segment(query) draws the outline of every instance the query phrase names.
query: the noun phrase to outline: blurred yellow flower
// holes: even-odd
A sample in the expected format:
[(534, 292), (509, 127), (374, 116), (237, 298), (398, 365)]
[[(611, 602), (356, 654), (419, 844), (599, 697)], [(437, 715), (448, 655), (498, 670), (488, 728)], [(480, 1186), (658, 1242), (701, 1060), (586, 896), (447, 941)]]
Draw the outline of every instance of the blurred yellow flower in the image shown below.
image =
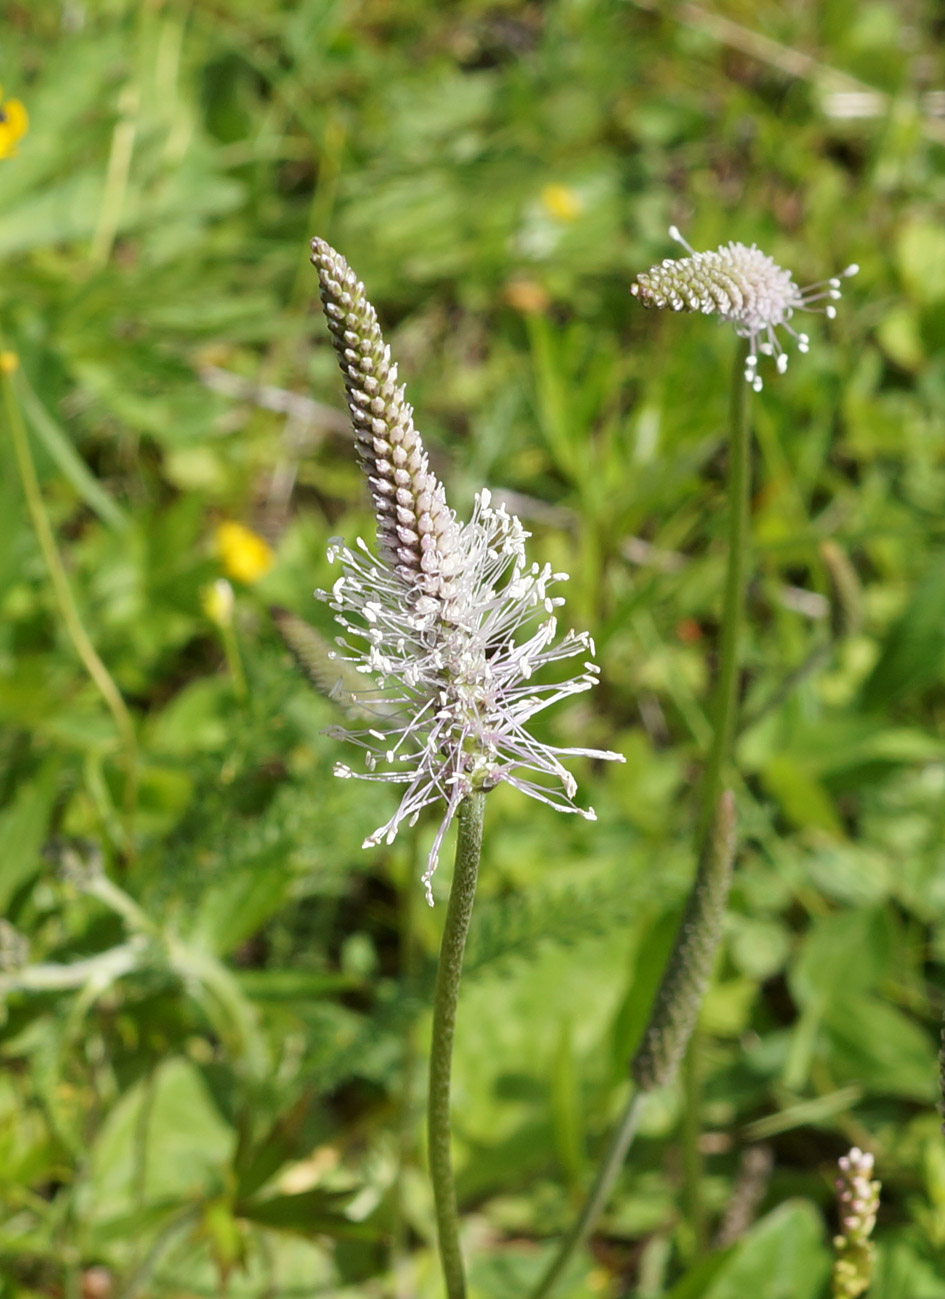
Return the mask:
[(548, 215), (561, 222), (571, 222), (575, 220), (581, 215), (584, 205), (580, 197), (575, 190), (561, 183), (552, 183), (543, 187), (540, 197), (543, 206)]
[(19, 367), (19, 359), (16, 353), (8, 350), (0, 351), (0, 374), (6, 375), (10, 375), (16, 372)]
[(19, 141), (27, 132), (29, 123), (26, 109), (19, 100), (13, 99), (3, 102), (2, 87), (0, 87), (0, 160), (14, 155)]
[(215, 533), (215, 546), (223, 567), (228, 576), (244, 583), (251, 584), (261, 579), (274, 565), (274, 552), (266, 540), (241, 523), (234, 521), (224, 521), (217, 526)]

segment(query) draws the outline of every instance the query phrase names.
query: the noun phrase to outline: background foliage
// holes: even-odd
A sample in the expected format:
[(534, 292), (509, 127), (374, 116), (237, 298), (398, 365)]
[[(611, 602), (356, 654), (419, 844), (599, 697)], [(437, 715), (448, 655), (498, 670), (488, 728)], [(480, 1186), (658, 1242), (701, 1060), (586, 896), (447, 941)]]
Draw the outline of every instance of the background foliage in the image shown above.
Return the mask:
[[(723, 956), (686, 1081), (654, 1103), (609, 1215), (561, 1294), (810, 1299), (826, 1292), (834, 1158), (855, 1141), (875, 1151), (884, 1190), (875, 1299), (945, 1297), (945, 1153), (935, 1108), (945, 882), (945, 513), (945, 264), (941, 14), (931, 2), (670, 4), (399, 0), (10, 0), (0, 20), (0, 73), (32, 118), (18, 156), (0, 164), (0, 345), (20, 355), (17, 389), (48, 512), (83, 623), (134, 717), (133, 755), (74, 651), (30, 520), (7, 433), (0, 440), (0, 878), (3, 1020), (0, 1054), (0, 1295), (438, 1296), (420, 1124), (431, 971), (443, 908), (426, 911), (417, 881), (429, 825), (389, 849), (359, 850), (386, 794), (332, 779), (331, 707), (296, 673), (267, 611), (278, 603), (331, 630), (310, 592), (327, 581), (326, 539), (370, 529), (306, 249), (316, 231), (345, 252), (378, 307), (437, 466), (461, 512), (482, 483), (506, 491), (535, 534), (535, 553), (570, 570), (569, 617), (597, 635), (603, 685), (549, 721), (549, 737), (622, 749), (626, 767), (582, 773), (600, 823), (574, 824), (498, 789), (489, 799), (485, 866), (460, 1017), (454, 1103), (460, 1187), (476, 1299), (520, 1294), (571, 1214), (626, 1087), (626, 1071), (690, 875), (691, 787), (706, 737), (705, 694), (722, 577), (724, 418), (732, 335), (711, 320), (644, 314), (626, 292), (631, 275), (672, 251), (664, 230), (674, 220), (697, 248), (755, 239), (805, 283), (859, 261), (837, 322), (812, 321), (813, 348), (756, 400), (755, 571), (738, 800), (744, 840)], [(244, 522), (275, 547), (274, 567), (244, 570), (214, 540), (225, 521)], [(237, 588), (234, 633), (224, 645), (202, 590), (226, 573)]]

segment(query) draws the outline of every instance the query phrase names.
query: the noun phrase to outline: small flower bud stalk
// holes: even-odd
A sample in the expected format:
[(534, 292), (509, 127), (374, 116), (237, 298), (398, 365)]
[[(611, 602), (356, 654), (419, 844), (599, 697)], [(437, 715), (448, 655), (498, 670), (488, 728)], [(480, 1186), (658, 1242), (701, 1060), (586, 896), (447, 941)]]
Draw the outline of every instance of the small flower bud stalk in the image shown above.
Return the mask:
[(763, 387), (757, 368), (759, 355), (774, 356), (778, 373), (785, 373), (789, 357), (783, 349), (777, 331), (783, 328), (795, 341), (801, 354), (809, 351), (809, 335), (795, 331), (789, 322), (796, 310), (820, 311), (832, 320), (836, 315), (836, 303), (841, 297), (841, 280), (856, 274), (859, 268), (853, 263), (833, 278), (799, 289), (792, 275), (754, 245), (731, 242), (713, 251), (695, 252), (674, 225), (670, 227), (669, 236), (684, 246), (690, 255), (681, 259), (668, 259), (637, 276), (629, 291), (646, 307), (713, 314), (733, 323), (737, 334), (750, 342), (744, 377), (756, 392)]
[(879, 1206), (880, 1181), (872, 1179), (874, 1160), (872, 1155), (854, 1147), (838, 1161), (839, 1174), (835, 1182), (840, 1232), (834, 1239), (835, 1258), (832, 1277), (831, 1299), (856, 1299), (869, 1288), (875, 1255), (875, 1247), (870, 1237), (874, 1227)]
[(715, 819), (677, 934), (673, 950), (655, 1000), (649, 1023), (631, 1065), (631, 1074), (642, 1092), (673, 1082), (696, 1023), (721, 935), (736, 849), (736, 815), (733, 793), (727, 790), (719, 797)]

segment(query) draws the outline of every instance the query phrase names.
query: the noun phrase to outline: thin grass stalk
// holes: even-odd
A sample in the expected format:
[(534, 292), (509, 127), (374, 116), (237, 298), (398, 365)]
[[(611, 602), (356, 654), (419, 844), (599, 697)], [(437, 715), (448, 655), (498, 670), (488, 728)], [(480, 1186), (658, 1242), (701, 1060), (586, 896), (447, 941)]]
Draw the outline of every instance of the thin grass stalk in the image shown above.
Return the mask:
[(63, 623), (77, 655), (100, 693), (114, 720), (122, 749), (125, 772), (124, 800), (126, 852), (133, 853), (133, 821), (137, 800), (137, 742), (132, 719), (121, 693), (96, 650), (83, 624), (68, 581), (42, 497), (14, 380), (17, 362), (13, 353), (3, 353), (0, 357), (0, 376), (8, 425), (29, 515), (50, 577), (55, 598)]

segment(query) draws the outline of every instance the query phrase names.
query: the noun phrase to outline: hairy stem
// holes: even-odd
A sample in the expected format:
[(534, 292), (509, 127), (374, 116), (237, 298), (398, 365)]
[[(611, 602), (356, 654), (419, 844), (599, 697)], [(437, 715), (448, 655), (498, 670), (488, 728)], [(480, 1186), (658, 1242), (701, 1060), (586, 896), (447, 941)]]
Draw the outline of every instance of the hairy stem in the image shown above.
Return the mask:
[[(713, 737), (702, 780), (696, 842), (703, 861), (709, 861), (714, 854), (705, 851), (732, 753), (737, 722), (739, 678), (750, 538), (750, 460), (749, 387), (744, 378), (748, 343), (742, 340), (736, 350), (731, 381), (728, 494), (728, 557), (720, 632), (719, 663), (713, 703)], [(686, 1122), (684, 1127), (686, 1198), (698, 1255), (705, 1242), (705, 1214), (701, 1199), (701, 1161), (698, 1151), (701, 1122), (699, 1071), (696, 1060), (689, 1060), (686, 1072)], [(719, 926), (727, 898), (728, 882), (719, 903)], [(689, 1044), (690, 1053), (698, 1049), (696, 1043)], [(705, 887), (697, 877), (696, 888)]]
[(697, 851), (701, 853), (711, 830), (727, 766), (730, 761), (736, 727), (740, 662), (750, 535), (750, 431), (748, 411), (750, 388), (744, 377), (748, 343), (740, 341), (733, 366), (730, 416), (728, 502), (728, 558), (720, 633), (719, 664), (712, 709), (713, 737), (702, 780), (697, 833)]
[(720, 937), (730, 885), (736, 845), (735, 805), (731, 791), (725, 790), (720, 797), (711, 837), (702, 854), (694, 883), (689, 895), (647, 1025), (631, 1064), (631, 1073), (641, 1090), (648, 1091), (673, 1082), (694, 1030)]
[(700, 1035), (694, 1026), (682, 1062), (683, 1108), (681, 1130), (682, 1162), (682, 1200), (691, 1238), (691, 1249), (694, 1257), (699, 1258), (705, 1249), (707, 1234), (706, 1208), (702, 1194), (702, 1181), (704, 1173), (704, 1163), (700, 1142), (702, 1081), (700, 1063)]
[[(397, 1170), (393, 1186), (393, 1220), (391, 1228), (391, 1269), (394, 1279), (394, 1299), (410, 1299), (414, 1289), (410, 1273), (409, 1226), (406, 1198), (407, 1169), (414, 1156), (416, 1108), (415, 1085), (418, 1063), (418, 1047), (415, 1022), (411, 1016), (406, 1022), (403, 1039), (403, 1062), (398, 1111), (397, 1150)], [(410, 834), (403, 878), (398, 879), (399, 940), (400, 944), (399, 958), (401, 979), (409, 1000), (417, 997), (419, 952), (416, 931), (417, 898), (416, 879), (419, 869), (418, 835), (415, 828)]]
[(428, 1111), (428, 1141), (440, 1254), (448, 1299), (466, 1299), (466, 1284), (459, 1238), (459, 1223), (451, 1155), (450, 1092), (451, 1066), (456, 1014), (464, 951), (474, 900), (481, 850), (485, 794), (478, 791), (470, 794), (460, 803), (457, 815), (458, 827), (455, 865), (441, 946), (434, 999)]

